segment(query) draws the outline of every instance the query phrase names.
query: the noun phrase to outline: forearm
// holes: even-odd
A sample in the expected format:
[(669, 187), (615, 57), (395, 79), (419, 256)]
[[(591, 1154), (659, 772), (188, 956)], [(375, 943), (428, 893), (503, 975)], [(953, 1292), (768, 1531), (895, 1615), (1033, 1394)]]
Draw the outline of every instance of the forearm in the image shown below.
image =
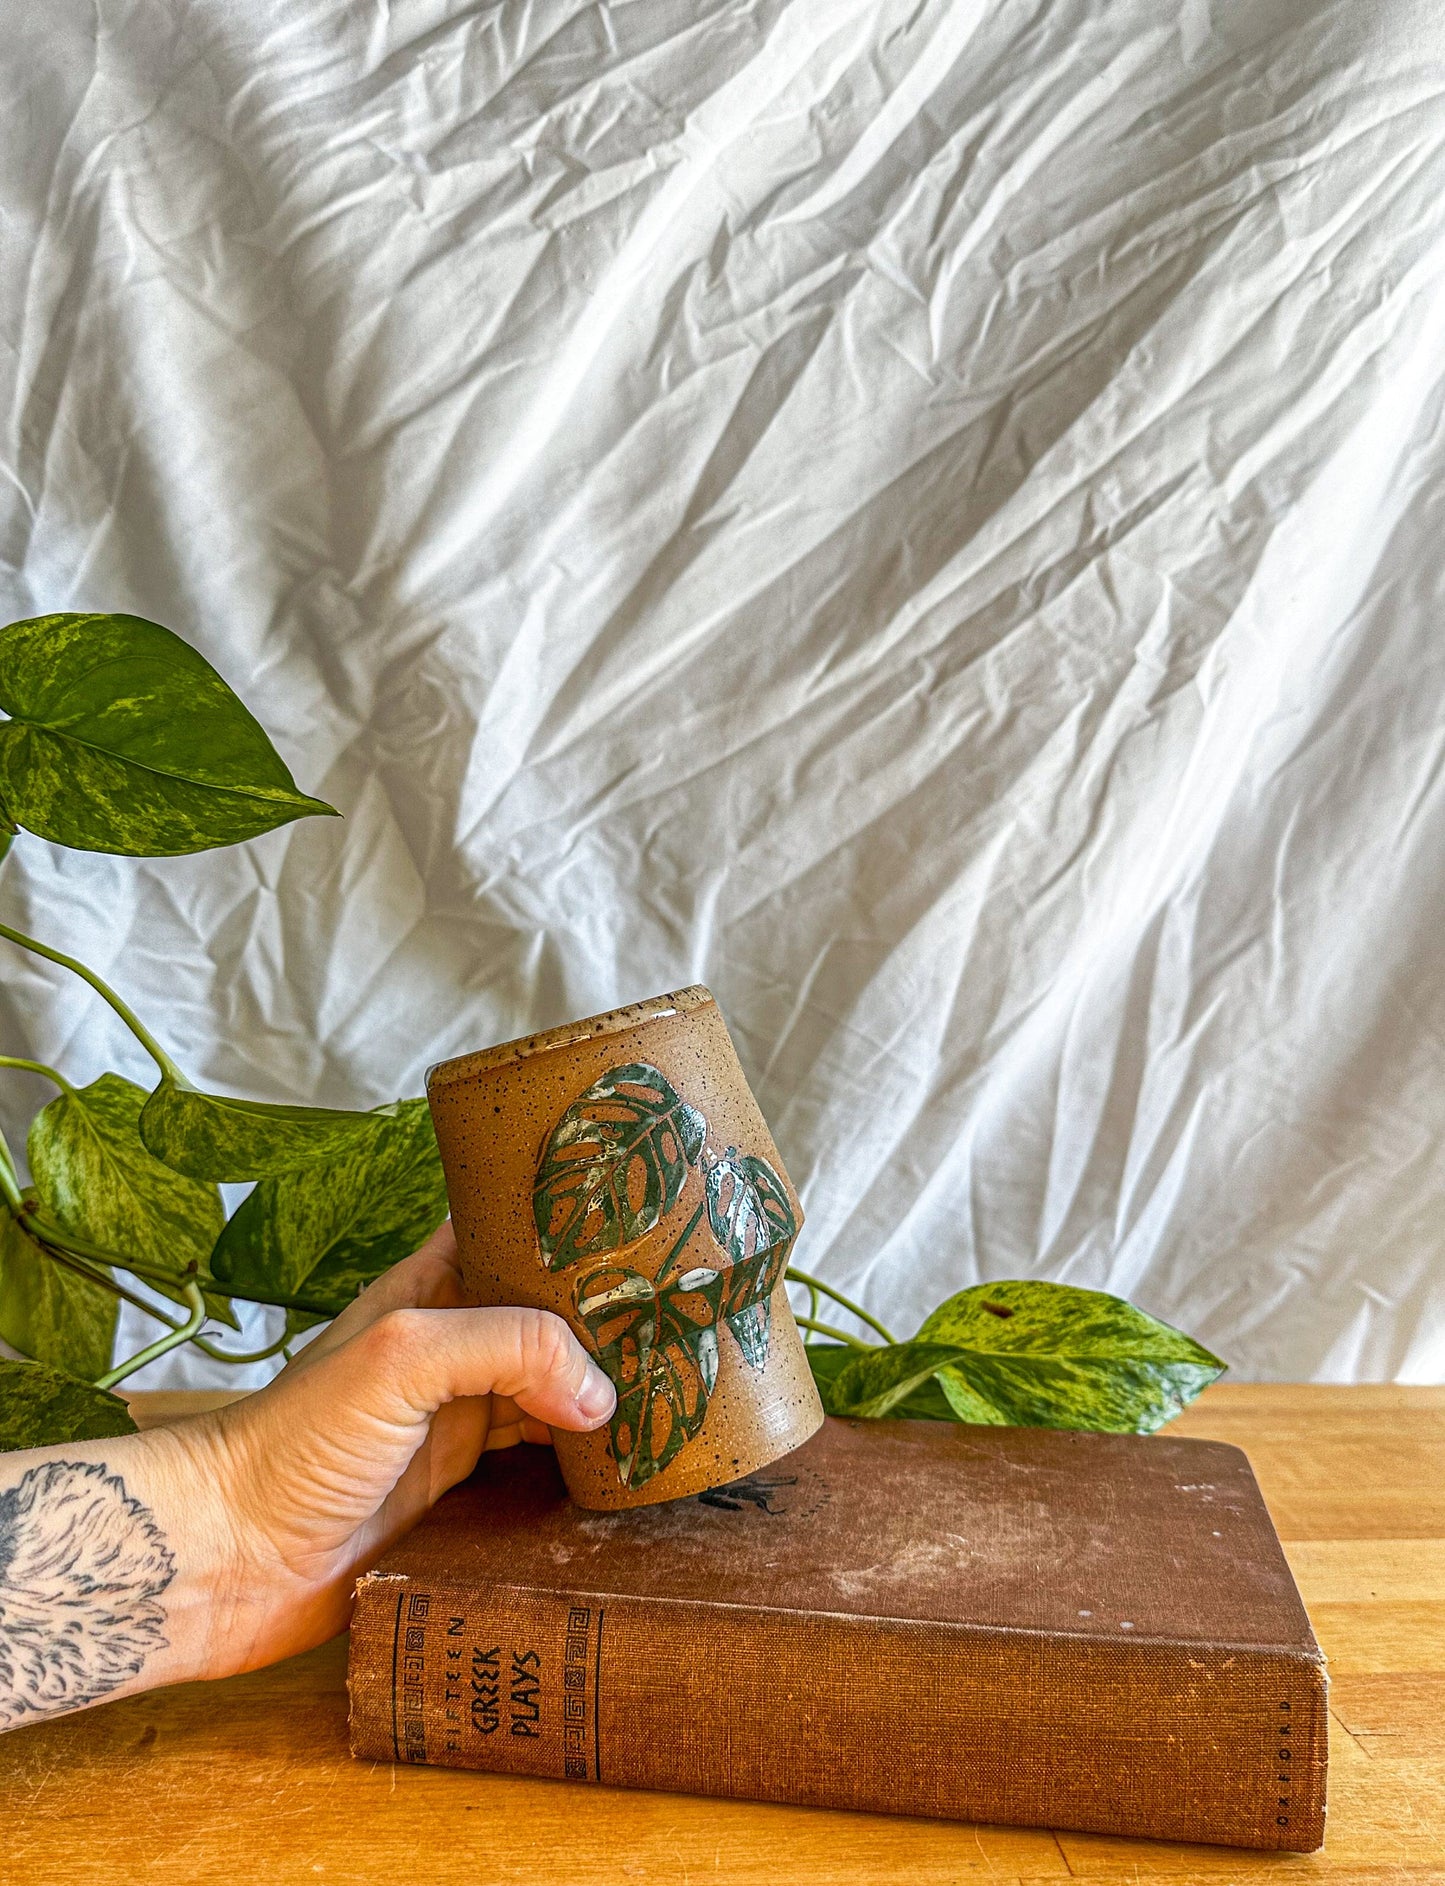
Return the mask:
[(218, 1667), (217, 1620), (225, 1615), (226, 1516), (217, 1488), (205, 1471), (200, 1433), (159, 1430), (149, 1433), (0, 1455), (0, 1729), (17, 1727), (132, 1691), (209, 1675)]
[(449, 1226), (373, 1285), (268, 1387), (222, 1410), (139, 1435), (0, 1455), (0, 1728), (14, 1727), (146, 1687), (237, 1672), (311, 1648), (347, 1627), (356, 1577), (494, 1442), (547, 1439), (550, 1424), (585, 1430), (606, 1422), (616, 1402), (612, 1385), (560, 1320), (541, 1311), (462, 1307)]

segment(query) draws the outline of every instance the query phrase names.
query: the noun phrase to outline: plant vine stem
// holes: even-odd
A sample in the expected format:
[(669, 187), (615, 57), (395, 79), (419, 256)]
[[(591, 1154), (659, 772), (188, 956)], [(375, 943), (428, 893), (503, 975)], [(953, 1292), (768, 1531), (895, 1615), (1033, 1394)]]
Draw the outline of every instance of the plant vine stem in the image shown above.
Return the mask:
[(93, 1265), (116, 1266), (148, 1283), (175, 1286), (180, 1280), (177, 1273), (96, 1244), (67, 1230), (49, 1219), (29, 1201), (22, 1201), (21, 1209), (26, 1226), (44, 1243), (89, 1261)]
[(26, 1058), (0, 1055), (0, 1067), (17, 1069), (34, 1072), (50, 1080), (63, 1090), (65, 1094), (74, 1097), (76, 1091), (69, 1081), (57, 1070), (47, 1064)]
[(0, 935), (22, 948), (68, 969), (82, 978), (107, 1002), (155, 1062), (161, 1073), (184, 1086), (190, 1085), (183, 1073), (126, 1003), (101, 977), (78, 960), (0, 922)]
[(129, 1290), (106, 1271), (88, 1261), (51, 1245), (47, 1240), (44, 1244), (47, 1255), (60, 1266), (106, 1290), (171, 1330), (177, 1330), (182, 1326), (153, 1305)]
[(13, 1213), (19, 1214), (23, 1209), (24, 1202), (19, 1183), (18, 1172), (12, 1152), (2, 1132), (0, 1132), (0, 1194)]
[[(116, 1282), (109, 1272), (93, 1260), (68, 1253), (43, 1237), (38, 1240), (48, 1255), (62, 1266), (94, 1283), (172, 1327), (170, 1319), (152, 1310), (150, 1306)], [(36, 1216), (21, 1192), (13, 1154), (2, 1132), (0, 1132), (0, 1193), (13, 1217), (28, 1229), (35, 1226)]]
[(785, 1281), (795, 1282), (813, 1291), (820, 1291), (874, 1330), (887, 1343), (894, 1343), (898, 1340), (887, 1328), (867, 1311), (821, 1279), (790, 1266), (785, 1274)]
[(208, 1313), (201, 1289), (193, 1276), (186, 1279), (184, 1290), (190, 1310), (189, 1318), (183, 1326), (174, 1329), (96, 1380), (96, 1388), (108, 1390), (158, 1357), (196, 1337)]
[(837, 1341), (866, 1353), (876, 1347), (829, 1324), (809, 1317), (795, 1316), (795, 1319), (802, 1328), (831, 1337)]
[[(26, 1225), (47, 1246), (86, 1260), (93, 1266), (114, 1266), (150, 1284), (174, 1287), (179, 1281), (176, 1272), (143, 1262), (125, 1253), (113, 1251), (72, 1234), (29, 1208), (17, 1191), (11, 1205)], [(339, 1311), (335, 1304), (250, 1289), (200, 1273), (196, 1281), (217, 1295), (313, 1314), (330, 1321)], [(5, 1190), (6, 1175), (0, 1158), (0, 1192)], [(149, 1304), (138, 1304), (150, 1314), (156, 1314)]]
[(279, 1339), (267, 1347), (248, 1353), (231, 1353), (224, 1351), (198, 1335), (192, 1338), (192, 1345), (213, 1359), (229, 1364), (241, 1365), (265, 1360), (283, 1350), (290, 1337), (284, 1333)]
[(219, 1280), (210, 1276), (203, 1276), (199, 1281), (217, 1295), (245, 1302), (249, 1302), (296, 1311), (332, 1321), (341, 1311), (335, 1303), (322, 1303), (312, 1300), (252, 1289)]

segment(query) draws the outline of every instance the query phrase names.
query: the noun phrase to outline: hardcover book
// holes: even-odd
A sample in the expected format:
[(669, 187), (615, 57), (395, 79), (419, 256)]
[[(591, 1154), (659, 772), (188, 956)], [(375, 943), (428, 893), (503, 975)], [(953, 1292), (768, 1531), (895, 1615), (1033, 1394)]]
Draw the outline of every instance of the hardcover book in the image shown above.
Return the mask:
[(830, 1418), (812, 1440), (770, 1469), (688, 1500), (614, 1513), (585, 1512), (567, 1501), (551, 1450), (523, 1447), (492, 1454), (358, 1584), (349, 1665), (353, 1753), (374, 1760), (433, 1763), (632, 1787), (1304, 1851), (1322, 1842), (1326, 1767), (1326, 1680), (1320, 1652), (1245, 1455), (1231, 1446), (1183, 1438)]

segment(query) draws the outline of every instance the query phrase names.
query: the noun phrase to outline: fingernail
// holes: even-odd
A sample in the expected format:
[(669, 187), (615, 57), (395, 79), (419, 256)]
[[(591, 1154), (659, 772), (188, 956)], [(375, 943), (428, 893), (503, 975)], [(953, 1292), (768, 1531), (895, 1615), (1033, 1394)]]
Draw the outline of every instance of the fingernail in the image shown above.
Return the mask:
[(613, 1383), (596, 1364), (589, 1362), (585, 1376), (576, 1396), (576, 1403), (580, 1413), (586, 1418), (597, 1423), (609, 1416), (615, 1407), (616, 1397)]

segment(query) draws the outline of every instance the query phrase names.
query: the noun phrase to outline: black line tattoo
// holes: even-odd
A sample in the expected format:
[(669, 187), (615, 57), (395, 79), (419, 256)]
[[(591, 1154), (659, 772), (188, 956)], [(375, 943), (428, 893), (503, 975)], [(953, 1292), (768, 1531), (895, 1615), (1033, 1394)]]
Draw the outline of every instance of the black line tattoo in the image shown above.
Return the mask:
[(151, 1514), (103, 1464), (55, 1461), (27, 1471), (19, 1483), (0, 1493), (0, 1730), (96, 1702), (139, 1674), (149, 1654), (166, 1648), (164, 1608), (157, 1602), (174, 1577), (175, 1562)]

